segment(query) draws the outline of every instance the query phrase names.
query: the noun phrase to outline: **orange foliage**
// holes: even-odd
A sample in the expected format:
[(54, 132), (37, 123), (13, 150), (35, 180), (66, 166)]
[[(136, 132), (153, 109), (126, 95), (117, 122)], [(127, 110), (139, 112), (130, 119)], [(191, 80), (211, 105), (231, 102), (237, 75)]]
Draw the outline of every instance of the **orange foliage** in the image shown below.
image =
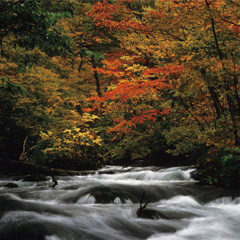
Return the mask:
[[(121, 112), (126, 112), (114, 120), (116, 125), (108, 130), (108, 132), (116, 132), (127, 133), (137, 126), (135, 124), (142, 124), (147, 121), (157, 122), (157, 115), (165, 115), (170, 113), (171, 109), (166, 106), (158, 110), (149, 102), (158, 100), (164, 101), (160, 94), (174, 88), (169, 80), (178, 78), (184, 70), (184, 65), (169, 64), (158, 67), (148, 67), (148, 60), (147, 55), (141, 54), (129, 48), (123, 48), (119, 51), (116, 51), (105, 55), (106, 59), (102, 61), (103, 65), (101, 68), (95, 68), (94, 70), (103, 75), (108, 86), (108, 90), (104, 93), (102, 97), (92, 97), (88, 99), (92, 104), (90, 108), (85, 109), (85, 111), (95, 111), (100, 110), (108, 114), (117, 111), (122, 104)], [(135, 1), (119, 0), (112, 4), (105, 1), (96, 3), (87, 15), (92, 18), (98, 27), (106, 27), (112, 30), (120, 30), (122, 35), (125, 32), (140, 31), (144, 34), (152, 29), (147, 21), (141, 21), (136, 18), (136, 13), (122, 3), (128, 2), (130, 3)], [(150, 19), (153, 18), (163, 18), (165, 13), (152, 10), (145, 15)], [(138, 109), (131, 112), (128, 109)]]
[[(149, 27), (145, 25), (140, 22), (136, 21), (130, 19), (128, 15), (131, 11), (123, 5), (120, 3), (129, 2), (133, 2), (131, 1), (117, 1), (116, 3), (110, 4), (108, 1), (104, 0), (103, 2), (99, 2), (95, 4), (90, 12), (86, 13), (88, 16), (93, 18), (96, 23), (96, 26), (103, 26), (108, 28), (111, 30), (116, 30), (118, 29), (124, 31), (131, 29), (143, 31), (147, 31)], [(122, 19), (118, 21), (117, 21), (113, 18), (120, 13), (121, 11), (121, 15)]]
[(150, 75), (155, 74), (162, 73), (166, 75), (177, 75), (181, 74), (184, 69), (184, 65), (167, 65), (167, 66), (156, 68), (150, 68), (146, 70), (145, 70), (143, 74), (146, 75)]
[(135, 123), (134, 123), (131, 121), (123, 120), (114, 127), (108, 130), (108, 133), (113, 132), (121, 132), (121, 134), (125, 134), (130, 132), (133, 129), (131, 128), (135, 128)]
[(130, 120), (133, 120), (131, 121), (135, 123), (142, 124), (144, 121), (149, 120), (155, 122), (157, 120), (157, 116), (158, 114), (162, 114), (162, 112), (156, 109), (152, 109), (152, 110), (145, 111), (140, 115), (139, 116), (135, 116)]

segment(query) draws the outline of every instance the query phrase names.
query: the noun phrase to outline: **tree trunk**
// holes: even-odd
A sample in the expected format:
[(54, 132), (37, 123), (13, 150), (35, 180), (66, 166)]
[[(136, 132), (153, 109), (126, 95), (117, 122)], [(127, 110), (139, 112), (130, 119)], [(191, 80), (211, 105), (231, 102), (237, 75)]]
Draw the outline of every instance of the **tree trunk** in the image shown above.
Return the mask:
[(234, 87), (235, 95), (237, 103), (238, 108), (238, 112), (240, 115), (240, 98), (238, 93), (238, 89), (237, 84), (238, 86), (238, 80), (236, 75), (234, 75)]
[(240, 141), (239, 139), (237, 126), (236, 115), (234, 109), (235, 109), (231, 99), (230, 98), (229, 94), (228, 96), (227, 94), (227, 98), (229, 109), (230, 114), (233, 124), (233, 132), (235, 140), (235, 144), (236, 146), (240, 146)]
[[(102, 97), (102, 93), (100, 85), (99, 76), (97, 71), (95, 70), (94, 71), (94, 76), (96, 84), (96, 90), (99, 97)], [(92, 66), (93, 68), (96, 69), (97, 66), (94, 58), (92, 57), (91, 56), (91, 60)]]
[(214, 87), (207, 86), (209, 87), (208, 88), (210, 94), (213, 101), (214, 107), (216, 111), (217, 117), (218, 119), (221, 116), (222, 112), (222, 107), (217, 95), (215, 91)]
[(0, 159), (0, 174), (9, 175), (20, 175), (39, 174), (43, 174), (49, 176), (56, 175), (54, 176), (60, 175), (58, 176), (75, 175), (81, 175), (95, 173), (95, 170), (83, 171), (79, 171), (60, 169), (47, 167), (33, 164), (28, 162), (20, 161), (8, 160)]

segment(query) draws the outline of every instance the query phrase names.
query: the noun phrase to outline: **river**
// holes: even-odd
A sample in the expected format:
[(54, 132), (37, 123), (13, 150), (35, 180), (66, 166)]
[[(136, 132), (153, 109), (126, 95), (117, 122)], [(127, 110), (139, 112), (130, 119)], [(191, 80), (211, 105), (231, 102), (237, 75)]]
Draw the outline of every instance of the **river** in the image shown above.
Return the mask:
[[(93, 174), (75, 176), (57, 177), (58, 185), (53, 189), (51, 180), (37, 183), (7, 178), (0, 179), (0, 240), (137, 240), (141, 239), (154, 240), (240, 240), (240, 192), (233, 189), (229, 190), (225, 189), (201, 186), (191, 178), (190, 174), (194, 169), (190, 167), (178, 167), (168, 168), (146, 167), (142, 168), (134, 167), (107, 166)], [(141, 204), (149, 202), (144, 210), (149, 212), (149, 216), (137, 217), (137, 211)], [(8, 188), (4, 186), (9, 182), (17, 184), (18, 188)]]

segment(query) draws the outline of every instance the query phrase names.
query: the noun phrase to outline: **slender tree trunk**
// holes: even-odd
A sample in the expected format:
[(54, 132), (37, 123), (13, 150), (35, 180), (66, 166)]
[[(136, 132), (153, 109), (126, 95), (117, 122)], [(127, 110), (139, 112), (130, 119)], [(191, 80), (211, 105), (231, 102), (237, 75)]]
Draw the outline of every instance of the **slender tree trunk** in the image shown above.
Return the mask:
[(214, 87), (210, 87), (209, 85), (208, 89), (210, 94), (213, 101), (214, 107), (216, 111), (217, 117), (218, 118), (220, 118), (221, 115), (223, 111), (222, 112), (222, 107), (217, 95), (215, 91)]
[(196, 121), (201, 130), (204, 130), (204, 126), (192, 112), (189, 108), (187, 104), (186, 104), (181, 96), (180, 97), (180, 101), (187, 111)]
[[(220, 48), (217, 36), (215, 26), (215, 22), (212, 16), (210, 17), (211, 21), (212, 29), (213, 33), (216, 46), (216, 48), (218, 52), (218, 54), (221, 60), (223, 60), (223, 56)], [(205, 0), (208, 10), (210, 10), (210, 6), (208, 0)]]
[(29, 136), (28, 134), (24, 140), (23, 145), (23, 149), (21, 155), (20, 153), (19, 161), (22, 161), (24, 156), (25, 156), (26, 152), (26, 146), (27, 140)]
[(237, 84), (238, 86), (238, 80), (236, 75), (234, 75), (234, 87), (235, 95), (237, 103), (239, 115), (240, 113), (240, 98), (238, 93), (238, 89)]
[[(99, 76), (97, 71), (95, 69), (94, 71), (94, 75), (96, 86), (96, 90), (99, 97), (102, 97), (103, 96), (102, 93), (100, 85)], [(93, 68), (96, 69), (97, 66), (94, 58), (92, 56), (91, 59), (91, 63)]]
[[(218, 117), (219, 119), (223, 112), (223, 109), (220, 102), (214, 87), (210, 86), (208, 86), (208, 90), (210, 94), (211, 98), (213, 102), (213, 106), (214, 106), (217, 117), (217, 119)], [(206, 70), (204, 69), (202, 69), (201, 72), (203, 79), (206, 79)]]
[(233, 131), (235, 139), (235, 144), (236, 146), (240, 146), (240, 142), (238, 134), (237, 123), (236, 117), (234, 109), (234, 106), (231, 99), (229, 95), (227, 95), (227, 99), (229, 107), (229, 110), (233, 124)]
[(78, 72), (80, 72), (82, 68), (84, 62), (83, 58), (80, 63), (78, 68)]

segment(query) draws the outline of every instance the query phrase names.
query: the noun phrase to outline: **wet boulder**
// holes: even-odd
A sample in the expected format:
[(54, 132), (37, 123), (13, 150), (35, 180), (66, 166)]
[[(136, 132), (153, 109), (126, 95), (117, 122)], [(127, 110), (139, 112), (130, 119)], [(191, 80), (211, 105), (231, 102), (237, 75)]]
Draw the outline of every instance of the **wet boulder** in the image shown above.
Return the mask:
[(140, 206), (136, 212), (137, 217), (140, 218), (154, 219), (158, 219), (162, 218), (165, 219), (169, 219), (166, 215), (157, 210), (149, 208), (147, 208), (147, 206), (150, 202), (150, 200), (148, 201), (143, 205), (143, 201), (145, 193), (145, 191), (144, 191), (141, 198), (140, 202)]
[(10, 183), (5, 184), (4, 187), (11, 188), (18, 188), (19, 186), (17, 184), (13, 183), (10, 182)]
[(116, 198), (117, 198), (117, 193), (116, 193), (112, 191), (94, 191), (96, 192), (92, 192), (91, 195), (92, 196), (95, 198), (97, 204), (98, 203), (105, 204), (109, 203), (113, 203)]
[(110, 203), (114, 203), (116, 199), (117, 199), (123, 203), (125, 203), (127, 199), (131, 199), (132, 198), (131, 195), (126, 192), (122, 189), (115, 188), (103, 186), (98, 186), (96, 187), (91, 189), (90, 193), (89, 191), (90, 196), (94, 197), (96, 201), (96, 203), (106, 204)]
[(154, 209), (148, 208), (148, 209), (141, 207), (136, 211), (136, 213), (138, 218), (155, 219), (153, 220), (162, 219), (169, 219), (168, 217), (159, 211)]

